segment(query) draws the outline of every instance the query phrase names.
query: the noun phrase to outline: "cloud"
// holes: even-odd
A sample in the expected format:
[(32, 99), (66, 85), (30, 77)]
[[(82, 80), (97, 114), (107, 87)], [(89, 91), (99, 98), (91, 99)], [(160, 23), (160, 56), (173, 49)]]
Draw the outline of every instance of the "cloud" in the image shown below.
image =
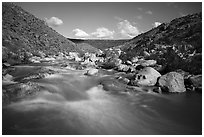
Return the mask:
[(75, 34), (74, 35), (78, 37), (86, 37), (90, 36), (90, 35), (86, 33), (86, 32), (82, 30), (77, 28), (78, 29), (74, 29), (73, 31)]
[(153, 14), (153, 12), (149, 10), (150, 11), (146, 11), (145, 13), (151, 15)]
[(46, 23), (50, 26), (56, 27), (62, 25), (63, 23), (64, 22), (60, 19), (56, 17), (52, 17), (49, 19), (45, 18)]
[(92, 36), (99, 38), (113, 38), (113, 36), (115, 32), (113, 31), (111, 31), (104, 27), (99, 27), (101, 28), (97, 28), (95, 32), (91, 33)]
[(122, 20), (124, 21), (120, 21), (117, 25), (119, 32), (122, 36), (128, 38), (126, 37), (132, 38), (136, 36), (140, 33), (137, 27), (136, 27), (132, 25), (131, 24), (128, 20)]
[(151, 24), (155, 27), (157, 27), (163, 23), (158, 22), (154, 22), (154, 24)]

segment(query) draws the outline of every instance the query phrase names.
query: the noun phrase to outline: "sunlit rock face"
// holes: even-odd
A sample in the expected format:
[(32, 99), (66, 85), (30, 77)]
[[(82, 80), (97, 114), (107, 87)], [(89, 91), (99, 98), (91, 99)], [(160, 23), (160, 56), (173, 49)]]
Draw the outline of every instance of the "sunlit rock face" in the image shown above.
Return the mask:
[(97, 75), (98, 71), (98, 69), (93, 68), (89, 68), (85, 74), (85, 75), (94, 76), (92, 75)]
[(143, 69), (137, 73), (135, 77), (134, 84), (140, 86), (153, 86), (157, 83), (157, 79), (161, 76), (161, 74), (153, 68), (149, 67), (147, 67)]
[(171, 92), (175, 93), (176, 92), (180, 93), (181, 92), (185, 92), (186, 90), (184, 83), (184, 79), (182, 75), (176, 72), (170, 72), (160, 77), (158, 82), (159, 84), (159, 86), (161, 86), (164, 92)]

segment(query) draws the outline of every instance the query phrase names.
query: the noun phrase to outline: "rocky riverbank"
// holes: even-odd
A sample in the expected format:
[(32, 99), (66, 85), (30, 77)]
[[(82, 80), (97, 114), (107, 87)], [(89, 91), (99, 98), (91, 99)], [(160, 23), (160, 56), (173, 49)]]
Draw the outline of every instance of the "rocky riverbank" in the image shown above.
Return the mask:
[(105, 82), (100, 83), (102, 84), (105, 90), (123, 93), (131, 90), (128, 89), (134, 89), (145, 92), (153, 92), (162, 94), (163, 93), (171, 93), (194, 92), (202, 92), (202, 75), (194, 75), (184, 71), (180, 69), (175, 71), (166, 73), (162, 75), (161, 71), (163, 66), (157, 64), (157, 61), (153, 60), (146, 60), (143, 58), (135, 57), (130, 61), (122, 62), (118, 57), (120, 52), (118, 49), (117, 54), (113, 53), (111, 54), (109, 50), (108, 53), (100, 53), (96, 54), (92, 53), (87, 53), (81, 56), (76, 52), (71, 52), (67, 55), (61, 53), (55, 56), (47, 56), (49, 57), (42, 56), (38, 57), (34, 56), (28, 59), (31, 65), (23, 65), (13, 66), (8, 63), (3, 63), (3, 75), (2, 79), (3, 83), (3, 102), (10, 102), (18, 98), (23, 98), (28, 95), (34, 94), (41, 89), (35, 82), (36, 79), (42, 79), (50, 75), (58, 73), (65, 73), (69, 70), (80, 70), (86, 75), (90, 77), (99, 77), (105, 75), (101, 72), (105, 72), (112, 78)]

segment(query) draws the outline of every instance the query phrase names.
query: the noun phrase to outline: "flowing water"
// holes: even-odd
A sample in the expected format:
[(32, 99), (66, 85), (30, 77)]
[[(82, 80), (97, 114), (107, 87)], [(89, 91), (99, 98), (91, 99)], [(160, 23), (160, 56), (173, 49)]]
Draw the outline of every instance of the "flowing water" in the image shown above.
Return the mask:
[(134, 94), (120, 94), (116, 92), (107, 91), (103, 89), (102, 85), (100, 85), (101, 81), (105, 81), (110, 78), (104, 76), (96, 77), (84, 76), (83, 71), (75, 70), (70, 70), (65, 73), (51, 75), (43, 79), (34, 81), (42, 87), (42, 91), (35, 96), (26, 98), (21, 101), (13, 103), (3, 107), (3, 111), (2, 116), (3, 124), (2, 128), (3, 134), (65, 134), (127, 134), (201, 134), (202, 122), (202, 95), (198, 93), (170, 94), (170, 95), (153, 94), (144, 92), (134, 92)]

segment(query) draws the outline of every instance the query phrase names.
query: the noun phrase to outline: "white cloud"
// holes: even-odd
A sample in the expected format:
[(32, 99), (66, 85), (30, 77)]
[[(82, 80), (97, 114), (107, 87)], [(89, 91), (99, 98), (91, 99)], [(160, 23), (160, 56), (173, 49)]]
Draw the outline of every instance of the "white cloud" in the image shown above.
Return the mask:
[(90, 36), (90, 35), (86, 33), (86, 32), (82, 30), (77, 28), (78, 29), (74, 29), (73, 31), (75, 34), (74, 35), (78, 37), (86, 37)]
[(99, 27), (101, 28), (97, 28), (95, 32), (91, 33), (92, 36), (99, 38), (113, 38), (113, 36), (115, 32), (113, 31), (111, 31), (104, 27)]
[(46, 23), (50, 26), (56, 27), (62, 25), (63, 23), (64, 22), (60, 19), (56, 17), (52, 17), (49, 19), (45, 18)]
[(122, 36), (128, 38), (126, 37), (132, 38), (136, 36), (140, 33), (137, 27), (136, 27), (132, 25), (131, 24), (128, 20), (122, 20), (124, 21), (120, 21), (117, 25), (119, 32)]
[(152, 15), (153, 13), (153, 12), (149, 10), (150, 11), (146, 11), (146, 14)]
[(155, 27), (157, 27), (163, 23), (158, 22), (154, 22), (154, 24), (151, 24)]

